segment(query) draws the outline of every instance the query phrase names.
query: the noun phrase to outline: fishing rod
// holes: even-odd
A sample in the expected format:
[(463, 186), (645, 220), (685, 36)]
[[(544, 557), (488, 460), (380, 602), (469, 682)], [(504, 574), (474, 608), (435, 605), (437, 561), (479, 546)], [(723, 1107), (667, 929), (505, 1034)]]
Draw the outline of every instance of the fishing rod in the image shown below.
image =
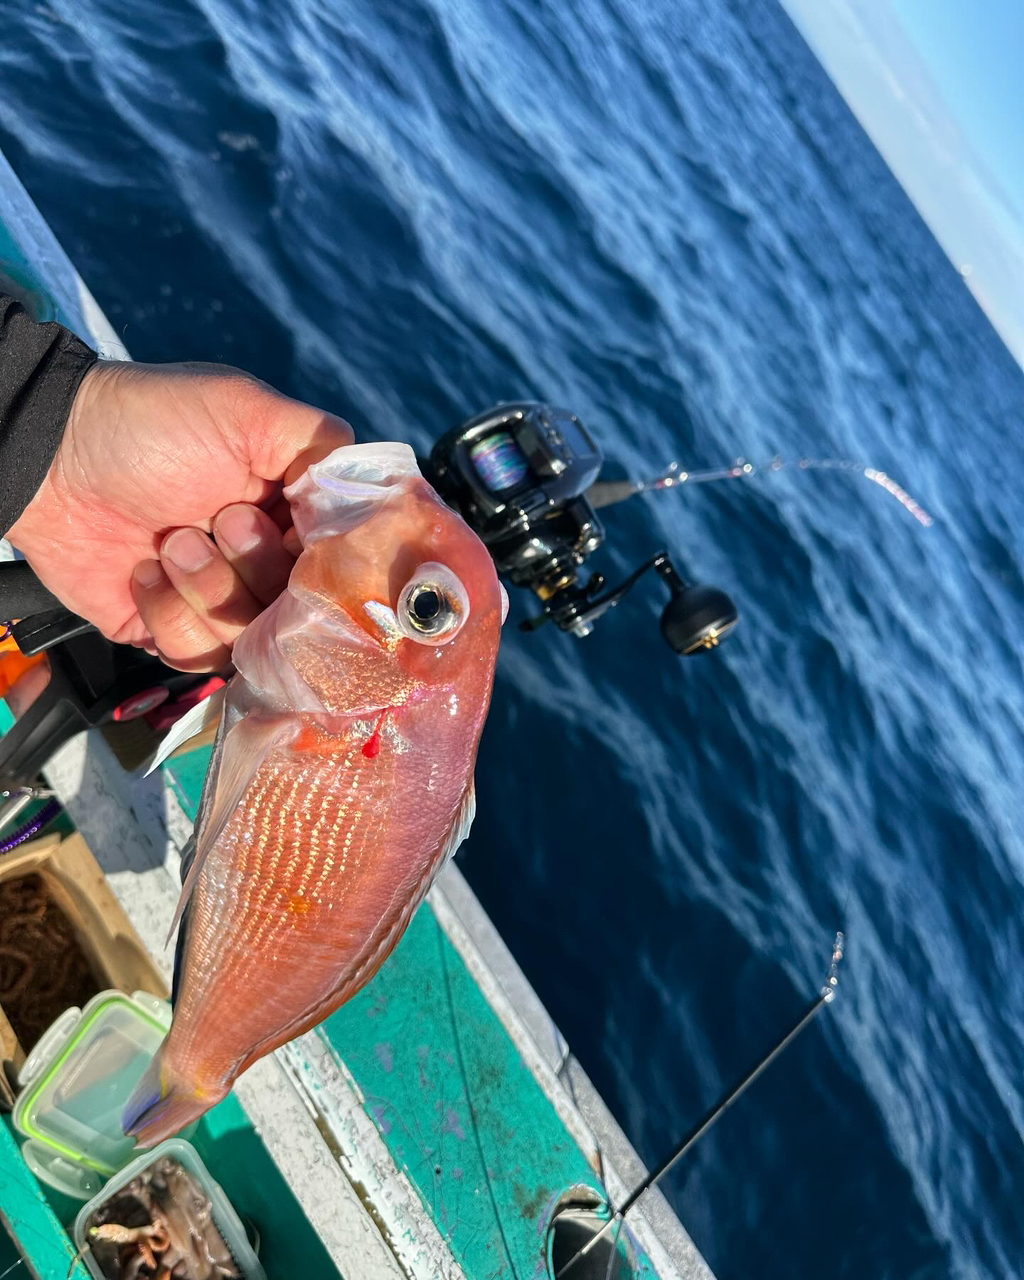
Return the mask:
[(681, 1140), (661, 1164), (635, 1187), (599, 1230), (556, 1272), (555, 1280), (561, 1280), (575, 1264), (587, 1255), (617, 1222), (620, 1230), (626, 1214), (644, 1194), (658, 1183), (768, 1067), (805, 1029), (825, 1005), (830, 1004), (835, 997), (838, 986), (838, 968), (843, 956), (845, 941), (843, 932), (837, 932), (826, 980), (817, 996), (769, 1051), (705, 1115)]
[[(588, 489), (587, 496), (594, 509), (615, 504), (639, 493), (669, 489), (683, 485), (752, 478), (763, 473), (776, 473), (788, 467), (784, 458), (777, 456), (766, 463), (756, 464), (741, 458), (730, 466), (699, 470), (686, 470), (675, 460), (656, 476), (640, 481), (597, 482)], [(923, 525), (930, 528), (934, 520), (911, 495), (884, 471), (849, 459), (827, 458), (820, 459), (803, 457), (796, 462), (796, 469), (803, 471), (836, 471), (857, 474), (878, 485), (891, 495)]]

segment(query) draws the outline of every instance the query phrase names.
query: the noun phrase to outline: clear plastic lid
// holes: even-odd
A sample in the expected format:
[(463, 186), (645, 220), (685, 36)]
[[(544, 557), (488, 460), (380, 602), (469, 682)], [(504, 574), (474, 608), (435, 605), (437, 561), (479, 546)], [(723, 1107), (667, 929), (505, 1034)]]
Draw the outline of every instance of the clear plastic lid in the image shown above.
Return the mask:
[(103, 1185), (104, 1179), (102, 1175), (78, 1162), (67, 1158), (55, 1149), (28, 1138), (22, 1148), (22, 1156), (26, 1164), (36, 1177), (70, 1198), (84, 1200), (96, 1195)]
[(129, 996), (117, 991), (106, 991), (93, 998), (75, 1019), (69, 1010), (44, 1037), (23, 1068), (19, 1078), (23, 1088), (11, 1117), (16, 1128), (36, 1144), (108, 1176), (131, 1159), (136, 1141), (121, 1131), (121, 1114), (130, 1095), (162, 1041), (169, 1022), (169, 1007), (144, 992)]

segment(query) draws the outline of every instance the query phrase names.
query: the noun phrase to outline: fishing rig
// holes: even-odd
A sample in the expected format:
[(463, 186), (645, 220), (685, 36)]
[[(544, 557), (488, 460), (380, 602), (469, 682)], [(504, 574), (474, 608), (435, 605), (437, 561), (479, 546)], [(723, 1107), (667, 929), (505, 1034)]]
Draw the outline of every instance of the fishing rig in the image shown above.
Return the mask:
[[(737, 606), (722, 588), (686, 581), (665, 550), (659, 551), (617, 586), (609, 589), (601, 572), (581, 581), (581, 567), (606, 539), (597, 511), (641, 494), (683, 486), (747, 479), (784, 470), (786, 462), (778, 456), (761, 465), (741, 459), (724, 468), (689, 470), (676, 461), (648, 480), (600, 481), (604, 455), (576, 414), (538, 401), (504, 403), (467, 421), (438, 440), (422, 468), (443, 498), (459, 512), (487, 545), (500, 575), (512, 584), (534, 592), (542, 611), (519, 625), (530, 632), (550, 622), (579, 638), (591, 634), (596, 621), (618, 604), (650, 570), (669, 588), (669, 598), (661, 617), (661, 635), (676, 654), (696, 654), (715, 648), (740, 620)], [(931, 525), (931, 517), (898, 483), (881, 470), (844, 459), (804, 458), (794, 464), (798, 471), (835, 471), (861, 475), (893, 496), (923, 525)]]

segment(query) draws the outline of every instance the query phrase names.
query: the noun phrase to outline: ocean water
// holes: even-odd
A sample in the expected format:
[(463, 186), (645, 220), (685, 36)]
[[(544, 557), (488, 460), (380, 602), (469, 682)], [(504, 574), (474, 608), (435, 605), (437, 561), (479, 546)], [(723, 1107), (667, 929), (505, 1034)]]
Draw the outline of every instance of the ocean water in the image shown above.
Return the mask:
[(821, 984), (835, 927), (849, 934), (840, 998), (670, 1177), (664, 1190), (721, 1279), (1019, 1277), (1024, 1269), (1024, 976), (1022, 467), (1024, 378), (775, 0), (347, 0), (0, 0), (0, 144), (136, 358), (226, 360), (349, 417), (363, 438), (405, 438), (418, 447), (495, 400), (531, 395), (564, 403), (582, 416), (622, 474), (800, 454), (862, 458), (898, 478), (936, 518), (926, 530), (876, 487), (847, 476), (798, 473), (648, 497), (610, 512), (600, 566), (613, 576), (668, 545), (692, 575), (727, 586), (742, 607), (742, 626), (716, 656), (680, 662), (659, 641), (655, 587), (640, 589), (586, 640), (508, 629), (479, 771), (479, 820), (460, 864), (548, 1007), (642, 1155), (652, 1162), (776, 1036)]

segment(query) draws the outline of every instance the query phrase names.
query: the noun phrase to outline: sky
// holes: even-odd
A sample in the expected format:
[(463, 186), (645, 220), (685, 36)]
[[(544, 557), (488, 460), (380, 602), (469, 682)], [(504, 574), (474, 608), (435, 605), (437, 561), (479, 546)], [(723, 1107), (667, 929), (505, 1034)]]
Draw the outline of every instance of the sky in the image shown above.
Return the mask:
[(1024, 0), (781, 0), (852, 109), (1018, 361), (1024, 366)]

